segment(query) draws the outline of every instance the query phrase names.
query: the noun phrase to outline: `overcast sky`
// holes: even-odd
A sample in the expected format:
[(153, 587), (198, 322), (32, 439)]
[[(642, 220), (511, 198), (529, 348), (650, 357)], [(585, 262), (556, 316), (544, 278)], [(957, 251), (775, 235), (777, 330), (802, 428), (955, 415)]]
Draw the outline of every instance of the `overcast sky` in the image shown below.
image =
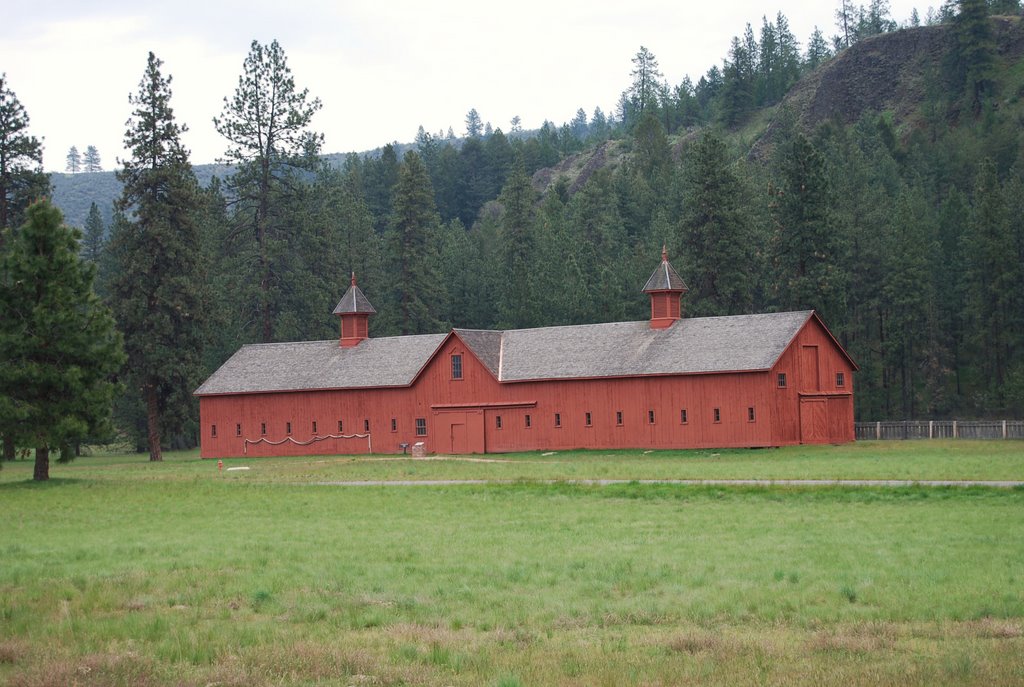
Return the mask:
[[(52, 0), (8, 3), (0, 30), (0, 69), (31, 117), (31, 132), (45, 139), (45, 169), (63, 172), (69, 147), (98, 146), (106, 170), (121, 157), (129, 94), (136, 92), (150, 50), (164, 61), (163, 74), (172, 76), (175, 117), (191, 129), (184, 137), (195, 164), (211, 162), (223, 154), (225, 143), (215, 132), (211, 121), (234, 90), (252, 40), (281, 42), (298, 86), (323, 100), (313, 128), (325, 134), (324, 152), (366, 151), (394, 140), (411, 142), (420, 124), (433, 133), (452, 127), (461, 136), (467, 110), (476, 107), (484, 121), (508, 131), (511, 117), (520, 115), (524, 129), (538, 128), (546, 118), (558, 124), (570, 120), (580, 106), (590, 115), (597, 105), (610, 115), (620, 93), (629, 85), (630, 61), (642, 44), (655, 54), (666, 80), (676, 85), (688, 74), (694, 81), (725, 56), (730, 39), (751, 22), (757, 35), (764, 15), (783, 11), (803, 49), (815, 25), (831, 37), (837, 1), (776, 0), (774, 4), (744, 0), (694, 4), (671, 0), (528, 0), (499, 4), (443, 0), (437, 3), (412, 0), (215, 0), (150, 3), (142, 0)], [(915, 5), (923, 18), (929, 6), (907, 0), (891, 0), (892, 18), (905, 23)]]

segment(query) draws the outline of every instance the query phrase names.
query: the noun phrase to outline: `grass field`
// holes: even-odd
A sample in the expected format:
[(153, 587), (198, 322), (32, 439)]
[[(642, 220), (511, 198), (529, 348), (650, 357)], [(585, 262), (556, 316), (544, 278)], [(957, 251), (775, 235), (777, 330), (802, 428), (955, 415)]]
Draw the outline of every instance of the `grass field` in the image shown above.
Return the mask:
[[(601, 487), (529, 482), (538, 479), (783, 477), (794, 478), (1024, 479), (1024, 445), (1020, 442), (892, 443), (763, 451), (567, 453), (499, 456), (501, 463), (332, 457), (225, 461), (251, 470), (218, 473), (215, 464), (184, 453), (152, 466), (142, 456), (98, 456), (52, 467), (50, 484), (32, 484), (28, 462), (6, 463), (0, 474), (0, 685), (504, 685), (849, 684), (853, 685), (1024, 684), (1024, 490), (976, 488), (721, 488), (629, 484)], [(492, 486), (366, 487), (312, 486), (318, 480), (480, 478), (522, 481)]]

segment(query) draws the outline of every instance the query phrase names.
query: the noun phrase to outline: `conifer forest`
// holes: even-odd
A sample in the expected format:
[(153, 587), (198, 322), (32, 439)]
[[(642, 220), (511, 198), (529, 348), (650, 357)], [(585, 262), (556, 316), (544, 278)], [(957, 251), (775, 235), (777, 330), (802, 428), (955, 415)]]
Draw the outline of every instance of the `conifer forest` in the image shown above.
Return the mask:
[[(27, 116), (7, 82), (0, 77), (0, 145), (12, 148), (0, 171), (1, 285), (24, 267), (11, 252), (34, 199), (51, 194), (69, 224), (79, 225), (80, 258), (95, 273), (94, 288), (123, 338), (124, 363), (114, 375), (113, 423), (80, 423), (52, 442), (55, 447), (104, 440), (118, 432), (158, 461), (160, 448), (197, 443), (195, 386), (243, 344), (336, 338), (339, 324), (331, 313), (353, 274), (378, 313), (370, 321), (371, 337), (442, 332), (451, 327), (494, 329), (647, 319), (650, 303), (640, 290), (665, 248), (690, 290), (683, 298), (684, 318), (815, 308), (856, 362), (857, 421), (1024, 416), (1024, 32), (1019, 1), (963, 0), (897, 22), (881, 0), (865, 6), (840, 3), (836, 35), (795, 36), (781, 13), (740, 30), (720, 62), (695, 81), (661, 73), (656, 54), (642, 46), (622, 69), (632, 80), (612, 113), (583, 106), (562, 125), (549, 120), (538, 130), (487, 122), (485, 112), (468, 111), (462, 131), (417, 131), (411, 144), (390, 143), (368, 153), (329, 154), (317, 129), (318, 98), (289, 67), (284, 45), (253, 42), (241, 68), (242, 79), (212, 124), (225, 141), (221, 165), (193, 167), (178, 137), (186, 124), (175, 120), (173, 91), (190, 88), (164, 72), (158, 55), (139, 56), (140, 80), (124, 139), (130, 157), (117, 172), (43, 176), (40, 155), (16, 123)], [(0, 373), (0, 434), (21, 446), (14, 375)], [(274, 109), (255, 106), (273, 97)]]

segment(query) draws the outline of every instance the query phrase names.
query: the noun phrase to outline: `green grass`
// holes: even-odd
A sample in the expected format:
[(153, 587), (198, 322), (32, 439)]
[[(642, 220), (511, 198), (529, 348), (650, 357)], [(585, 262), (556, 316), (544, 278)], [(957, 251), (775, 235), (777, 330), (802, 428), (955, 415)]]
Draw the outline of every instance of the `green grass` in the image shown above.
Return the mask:
[[(733, 449), (677, 451), (569, 451), (565, 452), (505, 454), (435, 460), (420, 460), (399, 456), (316, 456), (281, 458), (238, 458), (224, 460), (225, 467), (249, 467), (247, 471), (225, 471), (217, 477), (233, 481), (306, 483), (323, 481), (376, 480), (491, 479), (496, 480), (660, 479), (797, 479), (1024, 480), (1024, 441), (994, 441), (938, 440), (913, 442), (909, 441), (858, 442), (840, 446), (797, 446), (774, 449)], [(197, 451), (166, 453), (164, 464), (150, 464), (143, 455), (106, 454), (84, 457), (69, 465), (51, 464), (51, 477), (97, 480), (188, 480), (208, 477), (217, 471), (216, 461), (200, 460)], [(0, 483), (31, 479), (32, 469), (30, 460), (6, 464), (0, 472)]]
[(861, 477), (892, 477), (894, 470), (910, 470), (912, 477), (1020, 478), (1024, 455), (1021, 442), (861, 444), (820, 449), (705, 453), (573, 453), (568, 466), (536, 454), (512, 456), (513, 463), (353, 461), (347, 458), (259, 459), (248, 473), (217, 473), (215, 464), (181, 453), (159, 466), (138, 457), (96, 456), (54, 468), (51, 484), (31, 484), (27, 463), (5, 464), (0, 481), (0, 685), (335, 685), (912, 684), (1021, 684), (1024, 674), (1024, 489), (940, 488), (723, 488), (625, 484), (606, 487), (529, 483), (491, 486), (346, 488), (303, 484), (310, 478), (403, 478), (415, 467), (418, 477), (559, 476), (574, 465), (586, 476), (708, 476), (822, 476), (830, 468)]

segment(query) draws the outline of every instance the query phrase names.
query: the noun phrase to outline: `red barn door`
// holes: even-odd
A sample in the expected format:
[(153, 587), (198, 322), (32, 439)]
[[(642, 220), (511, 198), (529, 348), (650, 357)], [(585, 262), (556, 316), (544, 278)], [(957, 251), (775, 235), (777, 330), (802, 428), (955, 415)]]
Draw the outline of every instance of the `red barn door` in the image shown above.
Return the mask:
[(830, 442), (828, 427), (827, 401), (825, 397), (800, 398), (800, 431), (802, 444), (818, 444)]
[(436, 411), (435, 420), (437, 436), (436, 451), (445, 454), (485, 453), (484, 437), (483, 414), (482, 410), (461, 411)]

